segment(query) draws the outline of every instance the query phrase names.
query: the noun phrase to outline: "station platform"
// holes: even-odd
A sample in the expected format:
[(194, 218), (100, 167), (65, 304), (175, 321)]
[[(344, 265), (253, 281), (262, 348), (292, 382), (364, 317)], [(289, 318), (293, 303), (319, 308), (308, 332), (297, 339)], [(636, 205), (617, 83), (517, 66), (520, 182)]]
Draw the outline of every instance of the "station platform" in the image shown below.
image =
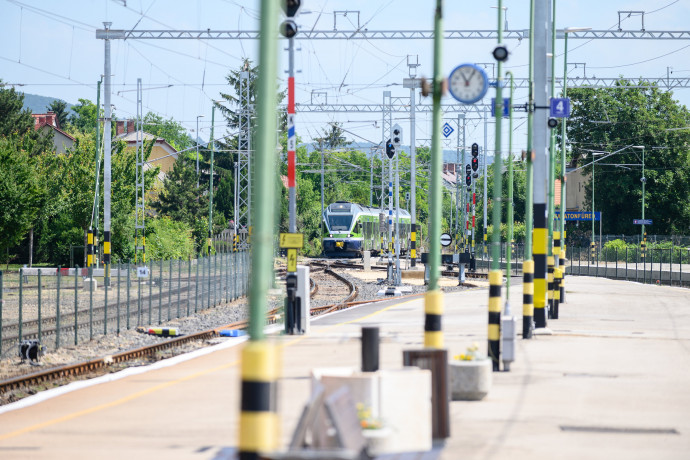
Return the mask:
[[(451, 434), (441, 452), (441, 459), (650, 459), (688, 459), (690, 452), (690, 290), (587, 277), (566, 277), (566, 303), (560, 307), (560, 320), (548, 320), (548, 334), (539, 334), (527, 341), (518, 337), (516, 359), (509, 372), (494, 372), (491, 390), (482, 401), (451, 401)], [(213, 347), (145, 367), (131, 369), (67, 387), (50, 390), (0, 408), (0, 459), (121, 459), (125, 458), (212, 459), (224, 448), (237, 445), (240, 389), (239, 358), (243, 339), (233, 338)], [(310, 393), (310, 377), (312, 368), (339, 366), (360, 367), (360, 327), (379, 326), (381, 339), (380, 360), (381, 369), (400, 369), (404, 350), (420, 349), (423, 343), (424, 301), (422, 296), (364, 305), (313, 321), (308, 336), (274, 336), (283, 353), (283, 376), (279, 383), (279, 409), (281, 418), (283, 446), (287, 444)], [(444, 295), (443, 332), (449, 356), (460, 354), (475, 342), (486, 351), (488, 289), (478, 288)], [(513, 311), (520, 318), (522, 310), (520, 286), (512, 286), (510, 294)]]

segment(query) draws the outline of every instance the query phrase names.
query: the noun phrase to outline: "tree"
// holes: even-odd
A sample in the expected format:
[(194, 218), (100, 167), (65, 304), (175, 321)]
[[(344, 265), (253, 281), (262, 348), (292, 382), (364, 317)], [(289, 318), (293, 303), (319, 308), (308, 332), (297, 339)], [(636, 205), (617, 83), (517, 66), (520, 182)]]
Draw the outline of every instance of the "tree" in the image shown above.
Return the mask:
[(72, 109), (74, 113), (70, 118), (70, 124), (76, 128), (79, 132), (86, 133), (95, 132), (99, 114), (98, 109), (94, 103), (87, 99), (79, 98), (79, 104), (75, 105)]
[(0, 260), (7, 263), (11, 257), (8, 250), (20, 242), (32, 226), (38, 212), (40, 200), (43, 192), (41, 184), (41, 178), (35, 173), (37, 160), (8, 139), (0, 137)]
[(182, 125), (171, 118), (166, 120), (161, 116), (152, 112), (148, 112), (143, 119), (144, 131), (164, 139), (178, 151), (186, 149), (192, 146), (193, 142)]
[[(573, 156), (581, 164), (592, 162), (591, 150), (613, 152), (631, 145), (645, 146), (646, 207), (645, 218), (654, 219), (653, 232), (659, 234), (687, 234), (690, 224), (690, 131), (672, 130), (690, 125), (690, 112), (673, 98), (673, 94), (641, 81), (636, 84), (620, 81), (615, 87), (600, 89), (575, 88), (569, 92), (573, 108), (567, 127)], [(642, 197), (641, 177), (642, 150), (628, 148), (595, 166), (595, 195), (596, 210), (604, 212), (603, 233), (636, 234), (640, 227), (633, 225), (633, 219), (640, 218)], [(586, 192), (591, 207), (591, 180)], [(591, 176), (592, 166), (582, 169)], [(623, 167), (611, 166), (603, 163), (628, 165)]]
[(48, 110), (53, 112), (56, 116), (59, 129), (65, 130), (69, 121), (69, 115), (66, 102), (61, 100), (56, 99), (48, 106)]
[(197, 186), (197, 178), (195, 168), (195, 162), (186, 155), (181, 155), (175, 163), (172, 170), (167, 176), (157, 201), (152, 203), (153, 208), (161, 215), (169, 217), (174, 220), (183, 222), (192, 229), (199, 249), (208, 233), (208, 196), (204, 194), (204, 189)]

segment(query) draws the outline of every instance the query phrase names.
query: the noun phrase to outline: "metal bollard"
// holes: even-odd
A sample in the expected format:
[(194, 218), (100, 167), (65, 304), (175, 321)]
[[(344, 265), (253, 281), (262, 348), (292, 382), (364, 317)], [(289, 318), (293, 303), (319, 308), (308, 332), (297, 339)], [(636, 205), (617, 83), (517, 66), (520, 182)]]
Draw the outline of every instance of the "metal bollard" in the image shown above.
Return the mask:
[(362, 327), (361, 365), (362, 372), (374, 372), (379, 370), (379, 327)]

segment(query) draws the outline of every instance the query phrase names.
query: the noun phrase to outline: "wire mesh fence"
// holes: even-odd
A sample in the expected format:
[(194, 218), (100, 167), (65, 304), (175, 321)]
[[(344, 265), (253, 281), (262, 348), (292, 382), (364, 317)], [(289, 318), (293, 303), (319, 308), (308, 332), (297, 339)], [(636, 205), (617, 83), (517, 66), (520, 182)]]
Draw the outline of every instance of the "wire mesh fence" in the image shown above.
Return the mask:
[(140, 326), (153, 326), (234, 300), (247, 294), (250, 262), (248, 252), (228, 252), (187, 260), (148, 261), (145, 271), (130, 262), (111, 264), (110, 285), (105, 286), (103, 269), (67, 268), (22, 268), (17, 271), (0, 271), (0, 356), (5, 357), (17, 352), (19, 344), (25, 340), (37, 340), (49, 350), (90, 340), (98, 336), (114, 334)]

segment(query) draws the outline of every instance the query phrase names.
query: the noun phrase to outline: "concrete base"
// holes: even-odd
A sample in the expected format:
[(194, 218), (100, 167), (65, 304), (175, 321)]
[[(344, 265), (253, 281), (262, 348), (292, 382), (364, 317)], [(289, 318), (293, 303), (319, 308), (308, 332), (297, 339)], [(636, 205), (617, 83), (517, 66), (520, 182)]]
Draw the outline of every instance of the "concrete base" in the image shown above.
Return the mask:
[(533, 335), (553, 335), (553, 333), (551, 329), (547, 328), (535, 328), (533, 332)]
[(363, 267), (364, 271), (370, 271), (371, 269), (371, 252), (369, 251), (363, 251)]
[(490, 359), (483, 359), (475, 361), (463, 361), (455, 360), (449, 362), (449, 372), (452, 400), (482, 400), (488, 393), (492, 383), (492, 363)]
[(355, 372), (350, 368), (339, 368), (314, 369), (312, 375), (314, 382), (319, 381), (324, 387), (327, 396), (342, 386), (347, 386), (354, 401), (363, 405), (370, 413), (371, 417), (383, 423), (380, 430), (365, 430), (368, 443), (368, 453), (373, 456), (388, 453), (413, 452), (428, 452), (432, 447), (431, 402), (431, 371), (410, 367), (397, 370), (383, 370), (367, 373)]
[(94, 278), (87, 278), (85, 279), (84, 280), (84, 290), (88, 293), (91, 288), (90, 284), (91, 285), (94, 292), (96, 292), (98, 287), (97, 280)]

